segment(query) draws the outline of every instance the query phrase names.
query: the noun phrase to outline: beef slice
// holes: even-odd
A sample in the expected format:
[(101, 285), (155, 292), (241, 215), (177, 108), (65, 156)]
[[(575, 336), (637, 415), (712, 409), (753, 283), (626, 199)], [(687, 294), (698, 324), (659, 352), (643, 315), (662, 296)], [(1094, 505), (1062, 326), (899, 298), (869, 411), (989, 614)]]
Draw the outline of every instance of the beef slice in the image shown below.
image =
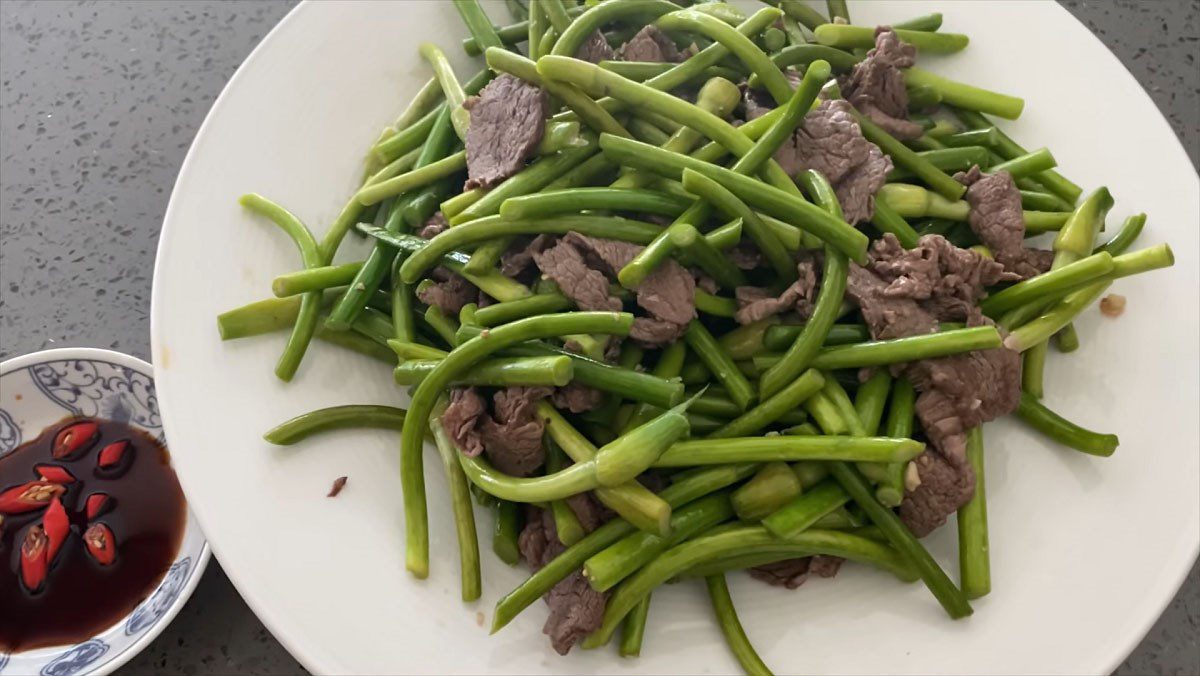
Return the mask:
[(508, 387), (497, 391), (493, 396), (494, 411), (492, 416), (481, 417), (479, 428), (486, 454), (490, 462), (500, 471), (511, 476), (522, 477), (528, 476), (545, 462), (545, 452), (543, 444), (544, 421), (536, 414), (536, 401), (550, 395), (550, 389), (542, 387)]
[(830, 578), (835, 577), (845, 559), (837, 556), (827, 555), (814, 555), (811, 559), (809, 568), (809, 572), (823, 578)]
[(905, 371), (919, 392), (915, 408), (927, 436), (944, 455), (957, 463), (965, 458), (965, 433), (969, 429), (1014, 411), (1019, 403), (1021, 371), (1020, 354), (1001, 347), (923, 360), (911, 364)]
[(735, 288), (735, 297), (738, 307), (734, 320), (741, 324), (749, 324), (777, 314), (794, 310), (804, 319), (811, 315), (816, 296), (817, 276), (814, 261), (804, 260), (797, 264), (798, 279), (790, 285), (779, 295), (772, 295), (768, 289), (747, 286)]
[(956, 467), (938, 452), (928, 448), (914, 460), (920, 480), (919, 486), (907, 493), (899, 509), (900, 518), (917, 538), (923, 537), (945, 523), (947, 517), (972, 498), (975, 485), (975, 476), (969, 465)]
[(874, 215), (874, 197), (886, 182), (887, 175), (893, 168), (891, 159), (884, 155), (878, 147), (872, 144), (868, 151), (867, 160), (855, 167), (834, 186), (836, 195), (843, 214), (843, 219), (851, 225), (867, 221)]
[(695, 291), (695, 278), (674, 259), (667, 259), (636, 288), (636, 300), (638, 305), (646, 310), (656, 319), (681, 326), (685, 325), (697, 316), (694, 303)]
[(890, 285), (869, 269), (851, 262), (845, 296), (858, 305), (873, 339), (883, 340), (937, 332), (937, 319), (911, 298), (889, 296), (886, 292)]
[[(551, 278), (583, 309), (621, 309), (620, 300), (608, 295), (608, 282), (644, 248), (627, 242), (585, 236), (575, 232), (568, 232), (556, 246), (533, 257), (544, 274)], [(636, 302), (651, 315), (637, 318), (629, 336), (649, 346), (656, 346), (678, 339), (686, 326), (696, 315), (694, 303), (695, 281), (691, 274), (674, 260), (669, 258), (636, 288)]]
[(737, 267), (742, 270), (752, 270), (756, 268), (761, 264), (762, 258), (762, 254), (753, 242), (748, 240), (740, 242), (735, 246), (725, 252), (730, 261)]
[(905, 249), (894, 235), (887, 233), (871, 246), (871, 269), (889, 285), (882, 293), (891, 298), (909, 298), (917, 301), (940, 321), (964, 322), (977, 314), (977, 304), (986, 294), (986, 288), (1003, 282), (1016, 281), (1020, 277), (1005, 271), (1003, 265), (972, 250), (957, 247), (940, 235), (924, 235), (913, 249)]
[(982, 173), (976, 165), (968, 171), (956, 173), (955, 178), (968, 187), (964, 198), (970, 204), (969, 223), (972, 230), (983, 244), (990, 249), (995, 260), (1002, 264), (1006, 270), (1025, 280), (1049, 270), (1054, 256), (1053, 252), (1024, 247), (1025, 225), (1020, 193), (1010, 174), (1004, 171), (988, 174)]
[(431, 239), (442, 232), (449, 227), (448, 222), (443, 213), (439, 210), (432, 215), (421, 227), (416, 234), (423, 239)]
[(423, 285), (415, 294), (418, 300), (428, 306), (437, 307), (450, 316), (457, 316), (462, 307), (470, 303), (475, 303), (479, 300), (480, 292), (475, 286), (459, 275), (451, 273), (443, 269), (444, 280), (435, 282), (430, 285)]
[(597, 64), (603, 61), (612, 60), (616, 57), (614, 51), (601, 31), (597, 29), (590, 34), (585, 39), (575, 54), (575, 58)]
[(565, 500), (568, 506), (578, 519), (585, 533), (590, 533), (614, 517), (615, 513), (600, 502), (591, 491), (577, 494)]
[(467, 134), (466, 143), (468, 178), (464, 189), (489, 188), (517, 173), (535, 150), (543, 136), (548, 108), (548, 96), (543, 90), (509, 74), (500, 74), (477, 95), (466, 100), (463, 107), (469, 110), (471, 123)]
[(462, 453), (470, 457), (476, 457), (484, 451), (484, 444), (478, 430), (479, 419), (486, 416), (486, 404), (475, 388), (455, 388), (451, 390), (449, 404), (441, 416), (441, 423), (450, 437)]
[(599, 311), (603, 310), (620, 311), (622, 306), (620, 300), (609, 295), (608, 279), (603, 273), (588, 266), (579, 250), (568, 241), (563, 240), (541, 252), (533, 252), (533, 259), (543, 275), (557, 283), (564, 294), (573, 300), (581, 310)]
[(581, 413), (595, 409), (604, 402), (604, 393), (597, 389), (575, 382), (571, 382), (564, 386), (556, 388), (551, 397), (552, 402), (556, 408), (565, 409), (573, 413)]
[[(550, 637), (552, 647), (560, 654), (566, 655), (575, 644), (600, 626), (607, 600), (607, 594), (594, 591), (580, 570), (576, 570), (553, 586), (542, 598), (551, 610), (542, 631)], [(558, 538), (550, 511), (531, 507), (527, 511), (526, 523), (518, 538), (518, 547), (522, 557), (534, 570), (539, 570), (565, 550)]]
[(682, 60), (682, 55), (670, 37), (653, 25), (647, 25), (618, 49), (617, 54), (621, 60), (640, 62), (678, 62)]
[(820, 172), (833, 185), (846, 221), (852, 224), (867, 220), (874, 214), (874, 196), (882, 186), (893, 166), (891, 160), (876, 146), (864, 137), (848, 102), (841, 100), (826, 100), (806, 115), (804, 123), (776, 153), (776, 158), (783, 169), (793, 176), (810, 169)]
[(908, 97), (902, 69), (915, 65), (916, 48), (901, 41), (895, 32), (889, 26), (881, 26), (876, 29), (875, 46), (860, 63), (856, 64), (850, 74), (840, 79), (843, 96), (868, 118), (893, 136), (902, 140), (917, 138), (923, 133), (921, 126), (908, 120)]
[(645, 346), (654, 347), (665, 345), (674, 342), (683, 336), (686, 331), (687, 326), (683, 324), (677, 324), (651, 317), (636, 317), (629, 333), (630, 338)]
[(595, 591), (580, 570), (576, 570), (551, 588), (544, 598), (550, 608), (550, 612), (542, 631), (550, 637), (552, 647), (561, 655), (566, 655), (574, 645), (600, 627), (606, 606), (607, 594)]
[(774, 586), (780, 586), (790, 589), (795, 589), (801, 586), (807, 579), (810, 566), (810, 557), (783, 560), (749, 568), (748, 572), (752, 578)]
[[(917, 536), (925, 535), (972, 496), (975, 478), (966, 457), (966, 439), (969, 429), (1015, 410), (1020, 395), (1021, 365), (1019, 354), (1003, 347), (929, 359), (892, 367), (908, 376), (918, 393), (914, 408), (931, 446), (915, 465), (920, 484), (906, 493), (900, 512)], [(936, 332), (938, 319), (966, 320), (968, 327), (991, 324), (979, 313), (976, 303), (987, 286), (1011, 275), (975, 253), (957, 248), (939, 236), (923, 237), (915, 249), (906, 251), (889, 235), (873, 246), (868, 267), (851, 266), (846, 296), (858, 305), (873, 337), (880, 340)]]
[(615, 278), (620, 269), (629, 263), (643, 249), (639, 245), (617, 240), (611, 240), (583, 235), (576, 232), (568, 232), (563, 238), (564, 242), (576, 248), (587, 261), (588, 265), (610, 278)]
[(554, 558), (545, 556), (550, 548), (550, 541), (557, 538), (550, 512), (536, 506), (527, 504), (524, 510), (524, 524), (518, 536), (518, 550), (522, 561), (535, 571), (544, 566), (543, 562)]

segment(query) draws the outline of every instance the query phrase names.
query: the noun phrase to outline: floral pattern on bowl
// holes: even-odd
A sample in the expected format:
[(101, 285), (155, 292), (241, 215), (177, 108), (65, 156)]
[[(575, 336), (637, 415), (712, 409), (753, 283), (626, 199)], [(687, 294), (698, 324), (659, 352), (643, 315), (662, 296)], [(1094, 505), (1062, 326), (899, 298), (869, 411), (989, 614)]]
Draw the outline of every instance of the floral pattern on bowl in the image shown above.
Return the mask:
[[(164, 440), (151, 366), (133, 357), (105, 350), (81, 348), (47, 350), (0, 363), (0, 459), (46, 427), (69, 415), (94, 416), (123, 421)], [(190, 510), (177, 557), (153, 593), (126, 617), (89, 640), (72, 645), (39, 649), (7, 655), (0, 652), (0, 676), (15, 674), (38, 674), (42, 676), (72, 676), (80, 674), (106, 674), (127, 662), (159, 634), (183, 606), (200, 579), (210, 557), (210, 549)]]

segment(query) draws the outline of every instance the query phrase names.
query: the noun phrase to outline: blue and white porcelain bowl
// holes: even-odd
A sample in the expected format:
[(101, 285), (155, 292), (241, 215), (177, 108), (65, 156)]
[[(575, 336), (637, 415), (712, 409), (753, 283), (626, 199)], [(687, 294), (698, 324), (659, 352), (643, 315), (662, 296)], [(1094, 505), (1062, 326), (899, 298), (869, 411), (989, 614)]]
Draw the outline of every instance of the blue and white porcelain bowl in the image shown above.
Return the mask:
[[(135, 358), (108, 350), (85, 348), (52, 349), (0, 362), (0, 459), (47, 427), (69, 415), (122, 419), (165, 442), (157, 402), (152, 365)], [(126, 663), (161, 633), (187, 601), (199, 581), (211, 555), (204, 535), (190, 510), (177, 557), (154, 592), (121, 621), (81, 643), (27, 651), (9, 655), (0, 653), (0, 674), (39, 674), (43, 676), (70, 676), (78, 674), (107, 674)]]

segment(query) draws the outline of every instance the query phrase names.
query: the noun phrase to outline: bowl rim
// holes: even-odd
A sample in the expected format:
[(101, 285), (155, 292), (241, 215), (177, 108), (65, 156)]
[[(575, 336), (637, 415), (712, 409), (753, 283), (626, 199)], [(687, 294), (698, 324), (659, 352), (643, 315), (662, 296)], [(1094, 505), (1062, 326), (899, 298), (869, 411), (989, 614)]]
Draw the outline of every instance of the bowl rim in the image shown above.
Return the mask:
[[(81, 673), (99, 676), (104, 676), (123, 666), (140, 653), (161, 634), (164, 629), (172, 623), (180, 611), (187, 603), (204, 574), (212, 555), (210, 546), (189, 504), (188, 509), (188, 522), (185, 526), (185, 530), (196, 528), (202, 540), (201, 551), (195, 558), (195, 566), (187, 582), (170, 606), (157, 621), (124, 649), (93, 669), (87, 670)], [(105, 361), (128, 368), (154, 381), (154, 367), (148, 362), (127, 354), (107, 349), (86, 347), (62, 347), (42, 350), (9, 358), (0, 363), (0, 376), (46, 362), (68, 360)], [(116, 625), (124, 624), (130, 615), (125, 615)], [(72, 646), (62, 646), (66, 649)]]

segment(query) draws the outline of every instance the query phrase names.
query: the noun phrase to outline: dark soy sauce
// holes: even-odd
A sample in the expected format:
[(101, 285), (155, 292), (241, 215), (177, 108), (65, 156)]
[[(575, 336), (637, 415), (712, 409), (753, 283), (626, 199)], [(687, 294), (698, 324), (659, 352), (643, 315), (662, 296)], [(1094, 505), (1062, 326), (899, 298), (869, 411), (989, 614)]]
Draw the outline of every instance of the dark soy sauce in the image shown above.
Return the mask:
[[(97, 424), (98, 439), (67, 458), (54, 459), (53, 450), (58, 432), (83, 420), (72, 417), (48, 428), (0, 460), (0, 494), (40, 479), (38, 465), (58, 466), (74, 476), (60, 497), (71, 526), (37, 591), (28, 590), (22, 576), (22, 545), (31, 529), (45, 522), (46, 507), (0, 517), (0, 652), (13, 652), (83, 641), (113, 625), (153, 592), (177, 556), (186, 521), (186, 503), (165, 447), (147, 434), (124, 423), (99, 419), (86, 420)], [(115, 545), (115, 557), (109, 565), (101, 565), (85, 544), (83, 536), (90, 526), (98, 523), (108, 527)], [(129, 441), (118, 463), (100, 469), (101, 450), (124, 439)], [(89, 520), (86, 507), (88, 497), (99, 492), (109, 496), (103, 508)]]

